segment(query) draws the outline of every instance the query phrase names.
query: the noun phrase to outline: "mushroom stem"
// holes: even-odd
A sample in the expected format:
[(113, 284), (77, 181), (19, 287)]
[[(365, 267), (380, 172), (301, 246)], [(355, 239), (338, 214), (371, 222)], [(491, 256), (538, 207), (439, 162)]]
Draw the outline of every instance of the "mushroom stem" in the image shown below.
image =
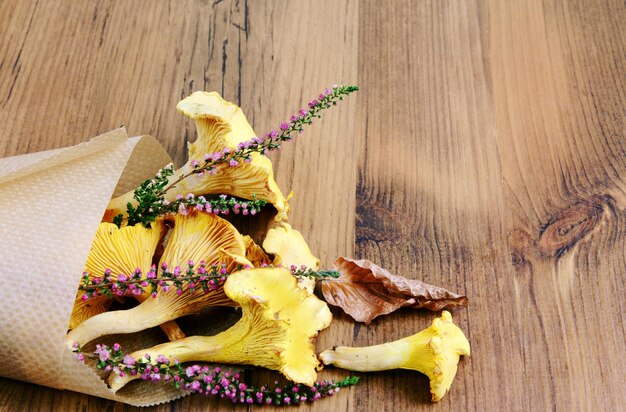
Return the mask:
[[(157, 345), (151, 348), (134, 352), (130, 356), (136, 359), (149, 355), (151, 359), (156, 359), (158, 355), (163, 355), (172, 362), (177, 361), (183, 363), (190, 361), (238, 364), (242, 363), (249, 364), (249, 355), (246, 350), (248, 336), (258, 336), (258, 331), (252, 331), (253, 325), (249, 319), (242, 318), (229, 329), (214, 336), (192, 336), (179, 340)], [(117, 391), (131, 381), (140, 377), (127, 374), (123, 377), (114, 373), (109, 376), (108, 383), (111, 389)], [(255, 358), (256, 366), (265, 366), (272, 361), (273, 357), (269, 355), (269, 362), (265, 362), (261, 353), (259, 357)], [(270, 353), (271, 348), (267, 347)]]
[(139, 358), (148, 354), (151, 358), (155, 358), (161, 354), (173, 361), (177, 360), (182, 363), (193, 361), (223, 363), (235, 363), (236, 358), (231, 356), (236, 356), (241, 355), (241, 352), (232, 350), (235, 345), (245, 336), (245, 328), (237, 327), (233, 327), (224, 332), (214, 336), (193, 336), (180, 340), (166, 343), (155, 346), (147, 350), (141, 350), (131, 354), (132, 357)]
[(234, 306), (233, 302), (224, 295), (221, 288), (202, 295), (207, 299), (197, 302), (191, 302), (186, 305), (178, 305), (176, 300), (170, 302), (165, 299), (167, 295), (154, 298), (148, 298), (139, 305), (127, 310), (123, 310), (107, 312), (91, 317), (69, 332), (66, 338), (66, 344), (69, 348), (77, 341), (81, 346), (101, 336), (112, 334), (123, 334), (136, 332), (160, 325), (162, 329), (170, 340), (176, 340), (186, 337), (174, 321), (179, 317), (197, 312), (207, 306)]
[(183, 332), (169, 314), (163, 311), (152, 313), (146, 313), (144, 309), (140, 309), (141, 305), (130, 309), (107, 312), (97, 315), (86, 320), (67, 334), (65, 342), (69, 348), (77, 341), (81, 346), (101, 336), (112, 334), (123, 334), (136, 332), (159, 325), (169, 340), (177, 340), (185, 337)]
[(432, 397), (432, 401), (439, 401), (449, 389), (456, 374), (458, 361), (461, 355), (469, 356), (470, 352), (469, 343), (461, 330), (452, 322), (452, 318), (449, 312), (443, 311), (441, 317), (434, 320), (430, 327), (414, 335), (393, 342), (367, 347), (339, 347), (322, 352), (319, 356), (324, 365), (333, 365), (347, 370), (365, 372), (395, 369), (409, 369), (419, 371), (429, 377)]
[[(407, 337), (400, 340), (378, 345), (366, 347), (349, 347), (341, 346), (321, 353), (320, 358), (325, 365), (332, 365), (344, 369), (361, 372), (368, 372), (388, 370), (400, 368), (408, 362), (412, 349)], [(426, 349), (428, 342), (419, 342), (419, 348)]]

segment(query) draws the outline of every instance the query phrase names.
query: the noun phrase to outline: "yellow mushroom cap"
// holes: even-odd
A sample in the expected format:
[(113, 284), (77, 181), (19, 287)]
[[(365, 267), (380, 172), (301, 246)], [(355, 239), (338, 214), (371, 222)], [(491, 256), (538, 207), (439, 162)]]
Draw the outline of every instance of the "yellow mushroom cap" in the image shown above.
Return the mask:
[(332, 315), (326, 303), (298, 287), (296, 279), (288, 270), (281, 268), (260, 268), (241, 271), (230, 276), (224, 286), (224, 290), (229, 297), (240, 304), (244, 315), (253, 326), (255, 333), (250, 333), (255, 338), (248, 341), (246, 351), (254, 355), (254, 359), (250, 359), (251, 363), (278, 370), (294, 382), (313, 385), (316, 378), (316, 369), (320, 365), (314, 350), (313, 339), (319, 331), (329, 326), (332, 320)]
[[(430, 327), (419, 333), (405, 339), (411, 345), (412, 353), (405, 368), (417, 370), (427, 375), (430, 379), (430, 387), (433, 401), (439, 401), (450, 388), (457, 372), (458, 363), (461, 355), (470, 356), (470, 344), (460, 328), (453, 323), (451, 313), (443, 310), (441, 317), (434, 319)], [(421, 344), (427, 342), (426, 346)]]
[[(274, 222), (270, 227), (266, 236), (263, 242), (263, 248), (266, 252), (274, 255), (273, 265), (279, 265), (288, 268), (294, 265), (298, 267), (303, 265), (314, 270), (319, 270), (320, 260), (312, 254), (310, 249), (304, 238), (300, 232), (292, 228), (291, 225), (285, 222)], [(315, 280), (311, 278), (301, 278), (298, 285), (312, 294), (315, 286)]]
[(261, 247), (255, 243), (251, 237), (245, 234), (244, 239), (246, 250), (246, 258), (252, 263), (254, 267), (259, 267), (266, 266), (272, 263), (271, 259), (269, 257)]
[[(177, 108), (180, 112), (195, 120), (198, 134), (197, 140), (189, 145), (189, 165), (191, 161), (196, 160), (202, 163), (205, 155), (221, 151), (225, 148), (237, 149), (238, 144), (249, 140), (256, 136), (241, 109), (233, 103), (226, 101), (216, 92), (207, 92), (197, 91), (178, 103)], [(274, 205), (278, 212), (276, 220), (282, 220), (286, 219), (289, 207), (287, 201), (274, 180), (272, 164), (268, 158), (258, 153), (252, 153), (250, 163), (244, 163), (235, 168), (225, 165), (220, 167), (218, 174), (201, 177), (191, 176), (181, 183), (181, 191), (192, 192), (196, 194), (229, 194), (233, 196), (250, 199), (253, 195)]]
[(174, 228), (163, 253), (160, 262), (165, 263), (171, 268), (177, 265), (183, 267), (190, 260), (197, 264), (203, 259), (208, 266), (219, 261), (221, 251), (242, 257), (245, 257), (245, 245), (243, 237), (231, 223), (213, 214), (193, 210), (187, 215), (178, 214), (174, 216)]
[(301, 233), (297, 230), (293, 229), (291, 225), (285, 222), (276, 222), (271, 225), (263, 242), (263, 248), (266, 252), (274, 255), (274, 264), (289, 267), (294, 264), (299, 267), (303, 265), (314, 270), (319, 270), (320, 260), (312, 254), (309, 247)]
[[(226, 264), (226, 269), (229, 273), (243, 267), (252, 265), (245, 257), (245, 244), (242, 236), (230, 222), (213, 214), (193, 210), (187, 215), (176, 214), (174, 218), (174, 228), (160, 261), (160, 265), (166, 263), (171, 271), (178, 265), (184, 272), (190, 260), (197, 266), (203, 260), (207, 267)], [(185, 290), (181, 296), (171, 293), (159, 293), (157, 297), (141, 304), (148, 307), (167, 306), (177, 317), (186, 314), (194, 313), (210, 305), (235, 305), (225, 294), (222, 287), (208, 293), (189, 293)], [(185, 284), (184, 289), (189, 285)]]
[[(129, 226), (119, 229), (116, 225), (109, 223), (100, 223), (86, 262), (84, 271), (88, 273), (90, 278), (103, 276), (105, 269), (111, 269), (111, 279), (116, 279), (119, 274), (131, 275), (138, 267), (145, 274), (150, 268), (155, 250), (164, 233), (165, 228), (161, 219), (153, 223), (151, 228), (146, 228), (141, 225)], [(110, 305), (111, 301), (104, 296), (98, 296), (84, 301), (80, 298), (84, 293), (79, 290), (71, 317), (69, 329), (72, 329), (87, 319), (107, 310)]]
[(165, 227), (161, 219), (152, 223), (151, 228), (146, 228), (142, 225), (128, 226), (119, 229), (115, 224), (105, 223), (100, 224), (93, 242), (84, 270), (94, 276), (101, 276), (107, 268), (111, 270), (113, 278), (120, 274), (130, 275), (137, 267), (145, 272), (149, 270), (155, 250), (164, 233)]

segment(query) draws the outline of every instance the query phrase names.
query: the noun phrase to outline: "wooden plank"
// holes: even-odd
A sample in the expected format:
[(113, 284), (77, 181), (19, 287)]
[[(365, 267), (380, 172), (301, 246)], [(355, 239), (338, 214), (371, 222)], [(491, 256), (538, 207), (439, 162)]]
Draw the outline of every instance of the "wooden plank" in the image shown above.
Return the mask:
[(511, 214), (507, 227), (514, 270), (507, 272), (511, 288), (515, 289), (515, 312), (510, 324), (517, 332), (517, 351), (521, 356), (524, 396), (515, 388), (506, 389), (508, 404), (521, 404), (521, 409), (593, 409), (618, 410), (626, 404), (626, 392), (623, 379), (626, 311), (623, 301), (626, 294), (624, 275), (626, 160), (624, 153), (624, 118), (625, 88), (624, 29), (616, 22), (626, 16), (623, 4), (604, 2), (586, 2), (584, 6), (572, 2), (536, 4), (511, 3), (508, 7), (494, 1), (490, 5), (492, 73), (504, 189)]
[[(583, 10), (575, 6), (517, 2), (464, 3), (434, 2), (379, 8), (373, 3), (360, 7), (360, 84), (364, 87), (357, 125), (367, 141), (360, 155), (357, 205), (356, 255), (379, 261), (394, 271), (465, 292), (471, 298), (468, 312), (457, 311), (457, 320), (468, 333), (476, 355), (462, 365), (449, 397), (442, 402), (452, 409), (518, 410), (618, 408), (624, 403), (624, 274), (624, 80), (623, 32), (613, 20), (625, 12), (619, 6), (599, 3)], [(415, 403), (415, 396), (403, 386), (408, 382), (426, 392), (427, 381), (396, 372), (367, 377), (367, 396), (357, 398), (357, 408), (387, 402), (393, 405)], [(405, 314), (376, 322), (356, 340), (362, 344), (378, 343), (410, 334), (424, 327), (432, 315)], [(622, 388), (609, 397), (602, 388)], [(371, 107), (391, 108), (381, 112)]]
[[(511, 316), (511, 306), (491, 303), (512, 301), (512, 293), (500, 279), (507, 262), (501, 248), (505, 241), (501, 219), (506, 207), (499, 188), (501, 182), (495, 121), (491, 96), (488, 61), (485, 56), (483, 32), (487, 11), (481, 2), (406, 2), (401, 5), (391, 1), (383, 5), (373, 1), (360, 5), (360, 26), (359, 81), (363, 88), (359, 105), (358, 133), (366, 142), (360, 148), (357, 201), (356, 255), (379, 263), (394, 273), (436, 284), (467, 295), (470, 300), (470, 309), (453, 311), (454, 321), (466, 332), (474, 351), (472, 358), (461, 362), (451, 393), (442, 400), (443, 408), (453, 410), (480, 409), (493, 405), (485, 393), (496, 378), (504, 388), (519, 388), (519, 377), (503, 370), (501, 360), (492, 353), (508, 354), (515, 336), (506, 326)], [(411, 404), (412, 411), (431, 408), (428, 380), (416, 372), (396, 371), (365, 376), (356, 401), (356, 410), (366, 409), (373, 405), (389, 405), (385, 411)], [(436, 314), (426, 311), (405, 311), (375, 321), (368, 328), (362, 327), (355, 339), (358, 345), (376, 344), (414, 334), (428, 326)]]

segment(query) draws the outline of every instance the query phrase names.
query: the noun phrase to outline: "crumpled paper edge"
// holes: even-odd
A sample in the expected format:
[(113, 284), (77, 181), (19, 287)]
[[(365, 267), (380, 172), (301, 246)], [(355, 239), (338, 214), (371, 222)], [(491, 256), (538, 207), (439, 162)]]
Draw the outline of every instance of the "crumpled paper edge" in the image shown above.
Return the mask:
[[(0, 249), (0, 261), (5, 263), (0, 269), (0, 276), (5, 286), (0, 292), (0, 375), (60, 389), (67, 389), (126, 403), (136, 406), (149, 406), (163, 403), (182, 397), (185, 393), (163, 385), (134, 393), (118, 395), (111, 391), (91, 368), (77, 361), (64, 344), (65, 334), (83, 267), (99, 222), (111, 196), (133, 188), (171, 160), (165, 151), (153, 137), (147, 136), (128, 138), (123, 128), (101, 135), (77, 146), (0, 159), (0, 211), (6, 218), (0, 222), (0, 238), (15, 240), (11, 245)], [(24, 273), (19, 266), (22, 261), (32, 262), (35, 266)], [(21, 288), (22, 284), (34, 284), (33, 288)], [(72, 221), (80, 221), (80, 227), (73, 226)], [(48, 281), (54, 276), (58, 276), (53, 283)]]

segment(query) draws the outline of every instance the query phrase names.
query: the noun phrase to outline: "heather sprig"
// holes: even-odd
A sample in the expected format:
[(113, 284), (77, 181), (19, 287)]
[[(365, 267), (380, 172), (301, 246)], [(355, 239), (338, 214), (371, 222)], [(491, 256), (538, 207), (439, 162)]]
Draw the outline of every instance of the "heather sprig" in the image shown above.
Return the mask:
[[(139, 187), (134, 190), (133, 197), (138, 203), (134, 206), (130, 201), (127, 205), (128, 225), (134, 225), (141, 222), (145, 227), (149, 227), (159, 214), (165, 213), (161, 210), (165, 205), (165, 200), (162, 194), (161, 194), (168, 184), (168, 178), (174, 174), (174, 165), (170, 163), (158, 171), (154, 178), (144, 180)], [(113, 223), (120, 227), (123, 221), (123, 214), (119, 214), (113, 218)]]
[[(334, 85), (308, 104), (308, 109), (304, 108), (300, 109), (297, 115), (292, 115), (288, 122), (282, 122), (277, 130), (273, 130), (267, 133), (262, 137), (255, 137), (240, 143), (236, 149), (226, 147), (221, 151), (205, 154), (202, 161), (194, 159), (190, 163), (192, 170), (182, 174), (172, 181), (169, 179), (174, 173), (173, 165), (169, 165), (159, 171), (153, 179), (146, 180), (134, 192), (134, 197), (138, 205), (127, 204), (128, 224), (132, 225), (140, 223), (147, 227), (161, 214), (172, 211), (164, 196), (168, 191), (185, 179), (192, 175), (200, 176), (216, 174), (220, 165), (227, 164), (231, 167), (237, 167), (245, 163), (251, 163), (253, 153), (267, 154), (271, 151), (279, 149), (282, 143), (293, 139), (294, 133), (303, 133), (303, 126), (312, 124), (314, 118), (321, 118), (321, 112), (333, 106), (350, 94), (358, 90), (357, 86)], [(119, 214), (112, 221), (120, 227), (123, 221), (123, 214)], [(228, 208), (222, 209), (220, 204), (220, 212), (232, 209)], [(188, 205), (181, 203), (185, 210)]]
[(119, 374), (122, 378), (127, 374), (134, 376), (139, 376), (142, 380), (154, 382), (164, 381), (173, 383), (177, 389), (186, 390), (190, 392), (230, 399), (234, 403), (250, 404), (297, 405), (306, 402), (312, 402), (336, 394), (341, 388), (354, 385), (359, 381), (358, 377), (352, 376), (336, 382), (332, 380), (317, 382), (311, 387), (300, 384), (290, 384), (279, 386), (277, 381), (272, 386), (266, 385), (259, 387), (250, 386), (241, 381), (241, 373), (223, 372), (218, 366), (212, 369), (207, 366), (196, 365), (184, 366), (176, 360), (171, 360), (162, 355), (152, 357), (148, 354), (141, 358), (136, 359), (122, 352), (121, 346), (117, 343), (111, 346), (100, 344), (96, 345), (96, 350), (92, 353), (86, 354), (76, 342), (73, 347), (73, 351), (78, 359), (83, 362), (87, 359), (94, 360), (98, 369)]
[(357, 86), (336, 85), (327, 89), (315, 99), (308, 103), (308, 109), (301, 108), (296, 115), (291, 115), (289, 122), (284, 122), (279, 125), (279, 130), (273, 130), (266, 133), (264, 137), (254, 137), (249, 140), (239, 143), (237, 149), (225, 148), (220, 152), (209, 153), (205, 154), (203, 163), (197, 160), (190, 162), (193, 170), (180, 176), (156, 195), (163, 195), (181, 181), (194, 174), (200, 175), (217, 173), (217, 166), (227, 162), (230, 167), (237, 167), (244, 163), (252, 162), (252, 153), (268, 154), (268, 152), (279, 148), (283, 142), (292, 141), (294, 132), (303, 133), (303, 125), (311, 125), (314, 118), (321, 118), (321, 112), (335, 105), (349, 94), (358, 90)]
[(101, 295), (109, 296), (140, 295), (144, 293), (146, 288), (150, 288), (152, 297), (156, 297), (160, 287), (161, 292), (166, 293), (171, 289), (175, 289), (177, 294), (181, 295), (186, 285), (190, 294), (199, 291), (207, 293), (220, 287), (229, 274), (224, 263), (220, 266), (214, 264), (207, 267), (205, 262), (201, 261), (196, 268), (194, 262), (189, 261), (187, 270), (183, 272), (180, 266), (175, 266), (172, 271), (165, 262), (161, 264), (161, 274), (157, 277), (157, 268), (154, 264), (144, 278), (141, 268), (137, 268), (129, 277), (121, 273), (114, 280), (110, 269), (106, 269), (102, 277), (90, 277), (90, 273), (84, 272), (79, 289), (85, 292), (80, 298), (84, 300)]
[[(249, 215), (253, 216), (260, 212), (261, 208), (267, 204), (266, 200), (257, 199), (255, 194), (252, 200), (244, 200), (222, 194), (213, 199), (207, 199), (203, 196), (196, 197), (192, 192), (184, 196), (178, 195), (175, 201), (171, 202), (162, 197), (157, 197), (152, 193), (142, 197), (142, 195), (135, 195), (136, 199), (142, 199), (136, 208), (130, 204), (128, 206), (128, 211), (129, 215), (128, 224), (133, 225), (139, 223), (143, 223), (147, 228), (156, 217), (170, 213), (179, 213), (184, 215), (188, 214), (190, 210), (206, 211), (208, 213), (227, 215), (231, 212), (235, 214)], [(123, 222), (123, 215), (119, 214), (112, 220), (120, 228)], [(145, 202), (151, 202), (147, 214), (141, 214), (137, 210), (145, 210)], [(158, 187), (158, 180), (156, 184), (147, 184), (147, 190)]]
[(225, 195), (221, 195), (216, 199), (207, 199), (203, 196), (195, 197), (191, 192), (185, 196), (179, 195), (175, 202), (170, 203), (166, 201), (163, 202), (163, 212), (160, 214), (169, 213), (179, 213), (184, 215), (188, 214), (190, 210), (195, 209), (200, 211), (204, 211), (208, 213), (227, 215), (232, 211), (235, 214), (250, 215), (255, 216), (267, 202), (264, 200), (257, 199), (255, 195), (252, 196), (254, 200), (242, 200)]
[[(219, 266), (214, 264), (209, 266), (202, 260), (197, 266), (193, 261), (188, 261), (187, 268), (184, 272), (179, 265), (170, 270), (166, 262), (161, 264), (160, 276), (154, 264), (144, 278), (142, 269), (138, 268), (130, 275), (120, 274), (114, 279), (111, 269), (106, 269), (102, 277), (91, 277), (89, 273), (84, 271), (79, 289), (83, 291), (82, 300), (104, 295), (108, 297), (133, 295), (140, 296), (149, 288), (152, 297), (156, 298), (159, 292), (166, 293), (174, 289), (179, 296), (187, 289), (192, 294), (196, 292), (208, 293), (221, 287), (229, 275), (226, 264)], [(337, 278), (340, 274), (335, 271), (315, 271), (304, 266), (298, 267), (292, 265), (291, 270), (294, 276), (299, 277), (326, 278)], [(237, 267), (237, 270), (248, 269), (249, 265)]]
[(334, 270), (330, 270), (316, 271), (303, 265), (299, 267), (293, 264), (290, 268), (293, 275), (297, 277), (308, 277), (318, 279), (332, 278), (336, 278), (340, 277), (340, 273)]

